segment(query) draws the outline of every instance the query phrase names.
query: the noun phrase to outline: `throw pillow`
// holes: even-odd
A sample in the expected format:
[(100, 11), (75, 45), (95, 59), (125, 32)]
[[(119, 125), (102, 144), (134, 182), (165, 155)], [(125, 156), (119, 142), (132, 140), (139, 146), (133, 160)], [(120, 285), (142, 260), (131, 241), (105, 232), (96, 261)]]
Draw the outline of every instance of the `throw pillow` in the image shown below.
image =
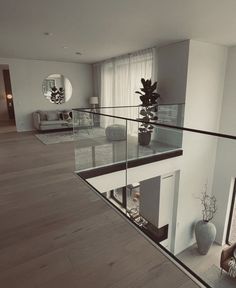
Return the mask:
[(47, 112), (47, 120), (50, 121), (54, 121), (59, 120), (59, 116), (58, 111), (49, 111), (51, 112)]
[(59, 112), (59, 120), (63, 120), (63, 112)]
[(72, 112), (68, 111), (64, 111), (62, 112), (63, 114), (63, 120), (69, 121), (73, 119), (72, 118), (70, 114)]

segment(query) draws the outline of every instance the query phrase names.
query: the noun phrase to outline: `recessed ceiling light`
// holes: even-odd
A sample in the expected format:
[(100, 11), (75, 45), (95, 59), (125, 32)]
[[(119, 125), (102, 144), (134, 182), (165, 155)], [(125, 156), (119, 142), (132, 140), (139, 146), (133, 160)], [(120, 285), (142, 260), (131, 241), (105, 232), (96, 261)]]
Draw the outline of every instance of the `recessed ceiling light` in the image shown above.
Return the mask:
[(62, 46), (63, 49), (68, 49), (68, 46)]
[(54, 34), (50, 32), (44, 32), (43, 34), (46, 36), (52, 36)]
[(75, 52), (76, 55), (82, 55), (82, 53), (80, 52)]

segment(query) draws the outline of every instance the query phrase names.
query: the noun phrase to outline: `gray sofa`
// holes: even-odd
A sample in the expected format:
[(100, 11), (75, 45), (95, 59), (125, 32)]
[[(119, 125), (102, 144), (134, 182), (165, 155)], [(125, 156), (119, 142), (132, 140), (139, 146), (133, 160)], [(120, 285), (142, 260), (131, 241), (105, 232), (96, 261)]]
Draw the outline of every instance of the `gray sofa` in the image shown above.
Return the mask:
[[(63, 129), (72, 128), (73, 126), (72, 111), (70, 110), (62, 110), (64, 111), (57, 110), (53, 110), (43, 111), (39, 110), (34, 112), (33, 113), (33, 124), (35, 129), (39, 131), (46, 131), (50, 130)], [(87, 115), (87, 113), (83, 115), (81, 115), (81, 119), (77, 119), (78, 122), (79, 120), (79, 127), (84, 128), (92, 128), (93, 124), (92, 118)]]

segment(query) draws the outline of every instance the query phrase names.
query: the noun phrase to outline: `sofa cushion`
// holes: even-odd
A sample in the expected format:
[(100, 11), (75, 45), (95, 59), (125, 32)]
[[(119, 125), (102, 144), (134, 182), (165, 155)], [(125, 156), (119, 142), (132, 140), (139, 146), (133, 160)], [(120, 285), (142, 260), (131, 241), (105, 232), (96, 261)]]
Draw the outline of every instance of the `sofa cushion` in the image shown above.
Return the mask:
[(47, 111), (43, 111), (39, 110), (35, 112), (38, 112), (40, 116), (40, 120), (42, 121), (47, 120)]
[(41, 131), (52, 130), (63, 129), (72, 128), (72, 126), (66, 124), (60, 125), (62, 124), (56, 124), (54, 125), (41, 125), (40, 128)]
[(46, 115), (47, 116), (47, 120), (50, 121), (54, 121), (59, 120), (59, 115), (58, 111), (48, 111)]
[(63, 114), (60, 110), (58, 116), (59, 114), (59, 120), (63, 120)]
[(49, 121), (41, 121), (41, 125), (63, 125), (63, 126), (68, 124), (68, 122), (63, 120), (53, 120)]

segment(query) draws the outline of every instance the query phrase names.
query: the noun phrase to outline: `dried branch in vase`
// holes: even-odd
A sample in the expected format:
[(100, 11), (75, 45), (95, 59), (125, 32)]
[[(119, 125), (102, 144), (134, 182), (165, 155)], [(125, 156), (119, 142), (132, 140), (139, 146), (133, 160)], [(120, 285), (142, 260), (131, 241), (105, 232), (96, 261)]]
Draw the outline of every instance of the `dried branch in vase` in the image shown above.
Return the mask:
[(215, 196), (211, 196), (207, 194), (207, 187), (205, 187), (205, 189), (200, 199), (203, 207), (202, 213), (204, 222), (208, 222), (212, 220), (217, 210), (216, 203), (217, 201)]

